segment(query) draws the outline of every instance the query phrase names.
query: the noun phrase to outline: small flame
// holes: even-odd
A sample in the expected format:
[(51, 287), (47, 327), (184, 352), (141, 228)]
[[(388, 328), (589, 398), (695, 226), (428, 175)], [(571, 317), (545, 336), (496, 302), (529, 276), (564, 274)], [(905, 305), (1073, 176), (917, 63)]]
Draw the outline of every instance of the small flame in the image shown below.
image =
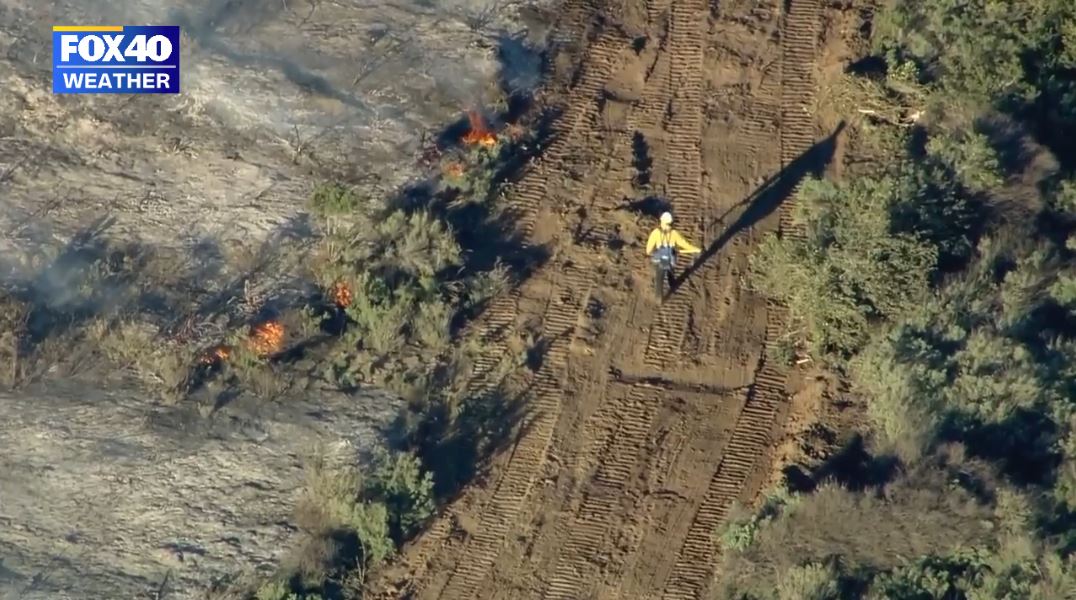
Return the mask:
[(470, 128), (467, 134), (463, 136), (463, 141), (468, 144), (489, 147), (496, 145), (497, 141), (496, 135), (489, 129), (484, 120), (477, 111), (472, 110), (468, 112)]
[(445, 164), (443, 170), (446, 175), (453, 178), (458, 178), (463, 176), (464, 172), (464, 167), (462, 163), (456, 162), (452, 162)]
[(353, 295), (349, 286), (342, 281), (338, 281), (333, 284), (330, 295), (335, 305), (341, 308), (345, 308), (350, 305), (353, 299)]
[(199, 362), (204, 365), (215, 365), (227, 360), (231, 353), (231, 348), (225, 345), (218, 345), (208, 351), (199, 358)]
[(267, 321), (251, 328), (251, 332), (248, 341), (251, 348), (259, 355), (264, 356), (278, 352), (282, 349), (284, 337), (284, 329), (283, 325), (275, 321)]

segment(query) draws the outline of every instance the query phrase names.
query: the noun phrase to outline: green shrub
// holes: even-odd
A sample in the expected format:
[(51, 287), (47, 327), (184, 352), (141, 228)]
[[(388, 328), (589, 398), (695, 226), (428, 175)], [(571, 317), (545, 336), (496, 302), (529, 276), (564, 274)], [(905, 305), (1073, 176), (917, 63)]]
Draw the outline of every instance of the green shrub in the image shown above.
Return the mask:
[(352, 215), (363, 209), (362, 201), (352, 188), (334, 183), (317, 185), (310, 199), (310, 209), (319, 216), (324, 217), (347, 215)]
[[(988, 258), (978, 261), (965, 276), (952, 282), (936, 296), (897, 322), (885, 336), (877, 337), (852, 363), (853, 380), (872, 398), (867, 408), (877, 432), (889, 442), (910, 444), (920, 450), (932, 438), (943, 419), (965, 423), (999, 425), (1011, 421), (1019, 411), (1048, 415), (1063, 424), (1065, 418), (1055, 413), (1069, 393), (1066, 381), (1069, 372), (1063, 365), (1076, 358), (1070, 346), (1051, 337), (1041, 338), (1043, 330), (1036, 315), (1050, 297), (1043, 292), (1058, 285), (1057, 270), (1044, 250), (1038, 250), (1016, 260), (1013, 268), (996, 283), (996, 263)], [(992, 241), (984, 244), (987, 256)], [(1044, 363), (1045, 356), (1054, 355), (1050, 362)]]
[(452, 309), (448, 303), (434, 300), (420, 303), (416, 314), (412, 322), (412, 329), (417, 341), (427, 349), (440, 353), (448, 348), (451, 334)]
[(990, 144), (986, 136), (978, 133), (943, 132), (931, 137), (927, 144), (928, 153), (954, 172), (959, 181), (968, 189), (977, 192), (983, 192), (999, 186), (1004, 182), (997, 153)]
[(741, 507), (733, 511), (733, 516), (726, 521), (716, 533), (721, 547), (727, 552), (737, 552), (742, 551), (751, 546), (760, 528), (779, 517), (784, 511), (794, 508), (799, 499), (797, 495), (790, 493), (786, 487), (781, 486), (765, 496), (759, 509), (754, 512), (747, 512)]
[(1004, 530), (999, 509), (983, 502), (979, 495), (990, 496), (997, 488), (996, 476), (984, 463), (965, 459), (957, 446), (910, 467), (883, 486), (856, 492), (834, 483), (822, 483), (813, 493), (798, 495), (794, 509), (776, 513), (754, 532), (752, 541), (743, 548), (726, 555), (718, 598), (776, 599), (801, 593), (806, 597), (838, 598), (862, 597), (835, 595), (834, 584), (860, 583), (847, 589), (867, 586), (877, 575), (897, 571), (916, 556), (949, 556), (966, 548), (984, 548)]
[(1043, 554), (1029, 538), (1022, 536), (1004, 541), (996, 549), (974, 548), (948, 555), (923, 557), (904, 567), (880, 574), (872, 583), (866, 598), (882, 600), (917, 600), (921, 598), (966, 598), (970, 600), (992, 600), (1000, 598), (1048, 600), (1072, 597), (1076, 589), (1076, 572), (1071, 561), (1064, 560), (1052, 553)]
[(1073, 5), (1065, 0), (971, 0), (913, 0), (891, 4), (876, 20), (874, 42), (876, 49), (914, 60), (922, 77), (935, 83), (946, 91), (987, 102), (1010, 95), (1030, 96), (1034, 94), (1037, 70), (1030, 67), (1037, 59), (1048, 68), (1063, 65), (1068, 55), (1057, 56), (1054, 50), (1064, 31), (1070, 30), (1074, 12)]
[(509, 286), (509, 276), (508, 269), (502, 264), (498, 262), (491, 270), (478, 273), (467, 283), (466, 305), (468, 309), (473, 309), (481, 306), (507, 290)]
[(1056, 192), (1050, 196), (1049, 201), (1050, 207), (1057, 212), (1070, 218), (1076, 218), (1076, 181), (1068, 180), (1062, 182), (1060, 186)]
[(381, 269), (393, 271), (402, 270), (414, 277), (432, 277), (450, 268), (460, 266), (461, 252), (451, 227), (438, 219), (430, 211), (418, 211), (408, 214), (399, 210), (391, 213), (376, 225), (376, 231), (383, 249), (378, 256)]
[(364, 480), (356, 471), (346, 468), (329, 468), (324, 462), (316, 462), (308, 472), (307, 481), (297, 507), (297, 522), (303, 530), (318, 538), (325, 538), (339, 532), (355, 534), (360, 544), (362, 553), (362, 564), (367, 568), (378, 565), (394, 552), (394, 546), (389, 534), (389, 513), (387, 507), (381, 502), (365, 500)]
[(322, 596), (315, 594), (300, 594), (294, 593), (286, 582), (275, 581), (271, 581), (262, 585), (255, 593), (255, 600), (321, 600)]
[[(729, 598), (854, 597), (894, 600), (1076, 598), (1072, 518), (1076, 505), (1076, 284), (1074, 223), (1076, 196), (1071, 180), (1055, 184), (1052, 168), (1027, 160), (1023, 172), (1005, 171), (1024, 162), (1023, 149), (975, 128), (1000, 113), (1054, 151), (1063, 175), (1072, 171), (1071, 140), (1076, 127), (1076, 4), (1065, 0), (912, 0), (888, 3), (874, 18), (874, 47), (889, 66), (885, 79), (844, 86), (869, 102), (871, 118), (860, 130), (891, 141), (875, 172), (838, 185), (806, 183), (796, 217), (806, 226), (806, 241), (767, 239), (752, 262), (757, 288), (787, 304), (815, 352), (837, 358), (866, 402), (877, 451), (898, 454), (903, 469), (882, 488), (853, 492), (825, 482), (773, 519), (732, 518), (724, 533)], [(1040, 194), (1028, 205), (1041, 214), (1013, 216), (984, 203), (1020, 201), (1030, 188)], [(956, 439), (976, 460), (938, 464), (938, 450)], [(913, 109), (917, 127), (899, 126)]]
[(0, 290), (0, 387), (14, 388), (21, 382), (24, 369), (25, 349), (28, 334), (27, 323), (31, 308), (29, 304)]
[(794, 318), (805, 325), (808, 344), (814, 353), (843, 359), (849, 357), (867, 341), (872, 323), (896, 317), (925, 296), (938, 251), (910, 234), (894, 233), (890, 212), (898, 202), (903, 180), (893, 177), (884, 177), (879, 179), (859, 179), (840, 185), (816, 179), (806, 181), (800, 194), (796, 217), (807, 229), (806, 241), (768, 237), (752, 257), (753, 284), (760, 291), (787, 304)]
[(777, 583), (776, 600), (838, 600), (840, 592), (838, 582), (832, 569), (817, 563), (811, 563), (804, 565), (796, 566), (782, 573)]
[(376, 453), (375, 467), (365, 483), (368, 496), (384, 503), (388, 510), (390, 528), (396, 540), (408, 539), (433, 514), (434, 506), (433, 492), (434, 484), (432, 473), (424, 472), (418, 457), (408, 453), (391, 453), (383, 451)]

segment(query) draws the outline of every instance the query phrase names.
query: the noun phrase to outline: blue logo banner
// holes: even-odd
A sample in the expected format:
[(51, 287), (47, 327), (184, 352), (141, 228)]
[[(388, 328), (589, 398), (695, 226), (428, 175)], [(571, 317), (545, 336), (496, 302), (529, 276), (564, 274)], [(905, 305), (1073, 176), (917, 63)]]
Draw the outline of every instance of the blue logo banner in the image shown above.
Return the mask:
[(180, 28), (176, 26), (53, 26), (53, 93), (132, 94), (156, 93), (175, 94), (180, 91)]

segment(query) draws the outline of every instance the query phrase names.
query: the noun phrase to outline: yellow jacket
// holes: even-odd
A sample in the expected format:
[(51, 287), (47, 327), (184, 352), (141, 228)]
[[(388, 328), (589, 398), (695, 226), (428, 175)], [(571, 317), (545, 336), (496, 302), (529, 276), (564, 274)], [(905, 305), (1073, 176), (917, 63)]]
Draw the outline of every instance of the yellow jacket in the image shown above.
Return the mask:
[(647, 243), (646, 250), (646, 254), (649, 255), (659, 246), (672, 246), (678, 248), (686, 254), (700, 253), (701, 249), (692, 245), (685, 240), (679, 232), (674, 229), (663, 230), (659, 227), (654, 229), (650, 234)]

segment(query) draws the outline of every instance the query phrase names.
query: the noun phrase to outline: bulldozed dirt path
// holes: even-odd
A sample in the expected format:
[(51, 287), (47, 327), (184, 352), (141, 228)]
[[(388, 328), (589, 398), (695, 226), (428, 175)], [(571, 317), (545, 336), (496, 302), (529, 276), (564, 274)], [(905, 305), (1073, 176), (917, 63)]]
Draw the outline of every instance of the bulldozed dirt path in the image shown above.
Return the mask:
[[(823, 13), (819, 0), (708, 3), (704, 0), (568, 0), (563, 8), (559, 42), (571, 47), (580, 67), (558, 96), (563, 111), (554, 128), (557, 136), (540, 161), (506, 196), (533, 243), (552, 247), (554, 257), (541, 272), (490, 309), (479, 333), (490, 352), (475, 365), (475, 378), (493, 377), (519, 330), (539, 331), (544, 350), (539, 367), (512, 380), (527, 393), (529, 413), (514, 443), (496, 460), (487, 478), (464, 493), (402, 556), (383, 597), (429, 599), (704, 598), (720, 562), (713, 534), (736, 501), (753, 502), (769, 474), (771, 445), (779, 433), (792, 387), (783, 368), (766, 359), (766, 348), (784, 331), (786, 314), (752, 293), (744, 283), (748, 257), (764, 232), (802, 236), (790, 226), (788, 200), (802, 176), (823, 166), (833, 153), (835, 136), (819, 130), (811, 111)], [(655, 219), (626, 208), (651, 196), (670, 200), (683, 234), (707, 250), (696, 266), (681, 258), (682, 283), (663, 307), (653, 299), (651, 269), (641, 250)]]

